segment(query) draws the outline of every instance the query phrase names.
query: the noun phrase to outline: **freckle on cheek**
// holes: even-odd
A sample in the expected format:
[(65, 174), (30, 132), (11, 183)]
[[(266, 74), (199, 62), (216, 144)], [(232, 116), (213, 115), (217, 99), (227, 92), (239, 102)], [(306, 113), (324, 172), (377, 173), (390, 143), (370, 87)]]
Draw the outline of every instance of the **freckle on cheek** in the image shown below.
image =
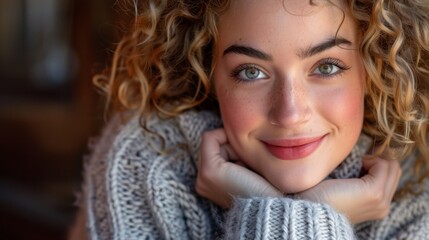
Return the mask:
[(223, 107), (225, 107), (224, 112), (226, 116), (224, 116), (224, 120), (228, 122), (231, 126), (232, 127), (236, 129), (240, 129), (246, 126), (247, 123), (251, 122), (254, 114), (254, 111), (252, 107), (252, 100), (248, 99), (239, 99), (238, 97), (234, 97), (230, 95), (225, 103), (227, 105)]

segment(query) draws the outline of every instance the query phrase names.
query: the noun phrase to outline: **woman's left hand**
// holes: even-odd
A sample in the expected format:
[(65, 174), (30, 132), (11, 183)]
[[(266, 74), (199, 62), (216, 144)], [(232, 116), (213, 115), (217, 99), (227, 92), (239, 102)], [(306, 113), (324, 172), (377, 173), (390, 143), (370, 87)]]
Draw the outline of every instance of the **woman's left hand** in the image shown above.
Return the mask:
[(402, 171), (398, 162), (394, 160), (387, 160), (382, 158), (364, 159), (363, 160), (363, 168), (367, 170), (367, 174), (360, 178), (354, 179), (331, 179), (323, 181), (314, 187), (298, 194), (299, 197), (313, 201), (326, 203), (341, 213), (345, 214), (348, 218), (350, 222), (355, 224), (366, 221), (381, 219), (387, 216), (389, 212), (392, 199), (396, 191)]

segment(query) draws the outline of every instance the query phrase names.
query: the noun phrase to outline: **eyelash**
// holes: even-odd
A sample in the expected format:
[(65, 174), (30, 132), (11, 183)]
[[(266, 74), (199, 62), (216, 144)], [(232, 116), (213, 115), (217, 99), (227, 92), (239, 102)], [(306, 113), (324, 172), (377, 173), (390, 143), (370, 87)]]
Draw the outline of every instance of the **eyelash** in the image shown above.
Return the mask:
[[(316, 76), (324, 78), (330, 78), (338, 76), (344, 73), (344, 71), (349, 70), (351, 67), (343, 63), (341, 60), (333, 58), (326, 58), (321, 60), (315, 64), (315, 67), (313, 67), (310, 76)], [(338, 71), (332, 74), (325, 75), (323, 74), (318, 74), (314, 73), (315, 70), (323, 64), (329, 64), (338, 67), (339, 69)]]

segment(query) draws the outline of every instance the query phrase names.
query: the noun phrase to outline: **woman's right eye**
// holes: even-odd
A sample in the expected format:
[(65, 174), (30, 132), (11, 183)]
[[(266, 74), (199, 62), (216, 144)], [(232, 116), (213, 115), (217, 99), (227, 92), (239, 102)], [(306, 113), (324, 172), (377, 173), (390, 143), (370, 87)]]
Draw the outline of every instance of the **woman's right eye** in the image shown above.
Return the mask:
[(248, 66), (249, 65), (245, 65), (239, 67), (233, 71), (232, 75), (236, 80), (241, 81), (250, 81), (255, 80), (264, 79), (268, 78), (268, 75), (266, 74), (261, 70), (257, 67), (252, 65)]

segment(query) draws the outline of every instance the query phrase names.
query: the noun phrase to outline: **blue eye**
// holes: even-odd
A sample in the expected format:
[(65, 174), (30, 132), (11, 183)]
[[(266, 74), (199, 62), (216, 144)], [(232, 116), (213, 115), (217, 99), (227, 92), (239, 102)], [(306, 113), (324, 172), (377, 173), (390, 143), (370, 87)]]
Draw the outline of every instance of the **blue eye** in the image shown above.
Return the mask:
[(315, 69), (315, 73), (317, 74), (324, 75), (331, 75), (336, 73), (341, 70), (339, 67), (333, 64), (329, 63), (324, 63), (320, 65)]
[(329, 59), (324, 59), (317, 64), (312, 73), (312, 75), (316, 75), (324, 77), (327, 77), (334, 76), (343, 72), (344, 71), (349, 69), (350, 67), (347, 66), (339, 60), (338, 59), (334, 59), (328, 58)]
[(261, 70), (257, 67), (252, 65), (243, 65), (234, 70), (231, 75), (236, 79), (240, 81), (249, 81), (268, 78), (267, 74), (266, 74)]

